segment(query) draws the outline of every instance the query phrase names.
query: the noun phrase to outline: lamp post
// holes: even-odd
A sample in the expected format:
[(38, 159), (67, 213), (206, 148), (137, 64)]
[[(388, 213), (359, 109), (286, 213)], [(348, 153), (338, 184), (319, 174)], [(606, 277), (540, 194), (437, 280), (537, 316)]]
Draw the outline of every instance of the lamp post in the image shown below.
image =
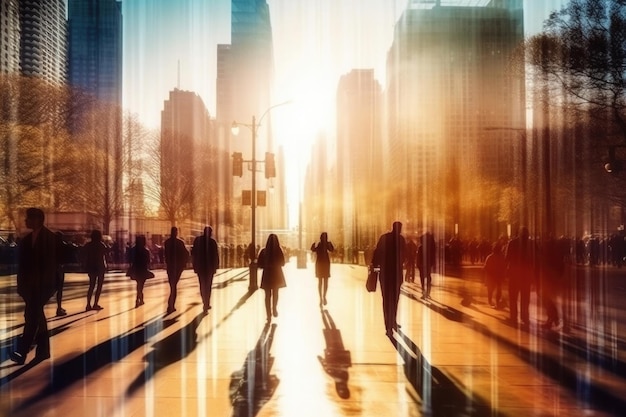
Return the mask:
[(256, 160), (256, 149), (257, 129), (261, 126), (261, 122), (264, 118), (273, 108), (290, 103), (290, 101), (286, 101), (272, 106), (265, 111), (257, 122), (253, 114), (251, 124), (244, 124), (233, 121), (231, 128), (233, 135), (237, 136), (239, 132), (239, 126), (246, 126), (251, 130), (252, 136), (252, 140), (251, 159), (248, 161), (251, 165), (252, 180), (251, 181), (251, 249), (252, 247), (249, 275), (249, 284), (248, 291), (252, 292), (258, 289), (257, 271), (258, 269), (256, 261), (256, 209), (257, 205), (256, 196), (256, 180), (257, 164), (266, 162)]

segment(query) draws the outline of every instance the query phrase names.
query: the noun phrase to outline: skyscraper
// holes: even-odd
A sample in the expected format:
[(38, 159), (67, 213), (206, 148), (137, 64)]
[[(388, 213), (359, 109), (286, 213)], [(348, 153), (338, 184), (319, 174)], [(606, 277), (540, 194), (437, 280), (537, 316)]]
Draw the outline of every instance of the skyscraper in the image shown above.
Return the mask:
[[(67, 78), (66, 63), (67, 51), (67, 42), (66, 38), (67, 30), (65, 15), (65, 0), (57, 0), (41, 1), (35, 0), (19, 0), (20, 24), (20, 69), (22, 74), (41, 78), (56, 85), (65, 85)], [(9, 51), (2, 51), (6, 55), (15, 53), (14, 46), (9, 45)], [(13, 2), (9, 1), (7, 12), (14, 12)], [(7, 21), (10, 25), (15, 23), (14, 15), (8, 17)], [(14, 65), (14, 55), (10, 55), (11, 65)], [(2, 32), (6, 31), (3, 24)], [(7, 26), (10, 31), (11, 26)]]
[(20, 64), (20, 29), (19, 31), (20, 20), (18, 0), (6, 0), (0, 2), (0, 73), (10, 74), (19, 72)]
[[(514, 148), (520, 136), (513, 129), (525, 127), (524, 76), (511, 70), (510, 62), (515, 49), (523, 40), (523, 12), (518, 1), (502, 1), (482, 2), (481, 6), (455, 6), (448, 2), (414, 1), (410, 3), (396, 25), (393, 44), (388, 53), (386, 97), (391, 183), (404, 184), (398, 195), (409, 196), (391, 200), (407, 202), (404, 208), (396, 205), (397, 215), (408, 220), (419, 217), (442, 218), (441, 210), (463, 206), (460, 193), (481, 180), (500, 180), (512, 177)], [(459, 213), (452, 210), (446, 213), (449, 220), (458, 222)], [(495, 127), (506, 128), (497, 132), (488, 130)], [(429, 219), (419, 219), (424, 225)]]
[(381, 207), (372, 203), (372, 189), (377, 189), (381, 176), (382, 163), (381, 150), (381, 113), (382, 95), (381, 86), (375, 78), (373, 69), (356, 69), (341, 77), (337, 90), (337, 134), (336, 187), (337, 192), (334, 213), (340, 213), (342, 218), (335, 221), (339, 229), (343, 231), (342, 242), (346, 246), (363, 248), (376, 240), (377, 236), (373, 226), (381, 215)]
[(122, 107), (122, 23), (121, 2), (116, 0), (69, 0), (68, 4), (69, 26), (69, 83), (73, 87), (89, 93), (101, 101)]

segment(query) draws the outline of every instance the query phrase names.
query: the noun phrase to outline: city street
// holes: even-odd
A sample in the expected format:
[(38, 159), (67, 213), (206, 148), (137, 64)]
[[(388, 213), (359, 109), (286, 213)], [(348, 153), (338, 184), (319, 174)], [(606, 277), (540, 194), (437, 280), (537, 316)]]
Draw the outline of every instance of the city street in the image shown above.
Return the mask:
[[(533, 296), (530, 329), (507, 326), (508, 310), (496, 310), (487, 305), (477, 266), (461, 277), (434, 275), (431, 301), (423, 301), (418, 284), (404, 284), (398, 312), (399, 331), (391, 341), (384, 334), (380, 290), (369, 294), (365, 289), (366, 267), (353, 265), (332, 265), (327, 305), (320, 307), (313, 265), (297, 270), (295, 257), (284, 267), (288, 286), (280, 291), (277, 316), (266, 326), (263, 289), (248, 295), (248, 269), (219, 270), (213, 285), (212, 310), (204, 317), (194, 271), (186, 270), (180, 282), (176, 313), (165, 315), (169, 290), (165, 270), (155, 270), (156, 277), (147, 281), (143, 306), (135, 308), (135, 284), (120, 271), (108, 273), (100, 303), (104, 310), (84, 312), (88, 279), (86, 274), (67, 273), (63, 303), (69, 315), (55, 318), (56, 304), (51, 300), (46, 309), (51, 337), (52, 358), (35, 364), (33, 350), (22, 367), (7, 358), (23, 326), (23, 304), (15, 292), (15, 275), (0, 278), (3, 301), (0, 378), (3, 416), (290, 416), (618, 416), (626, 409), (626, 385), (622, 311), (613, 306), (595, 307), (576, 306), (573, 311), (587, 311), (587, 319), (576, 317), (569, 330), (542, 331), (540, 325), (545, 315)], [(587, 326), (601, 316), (598, 327)]]

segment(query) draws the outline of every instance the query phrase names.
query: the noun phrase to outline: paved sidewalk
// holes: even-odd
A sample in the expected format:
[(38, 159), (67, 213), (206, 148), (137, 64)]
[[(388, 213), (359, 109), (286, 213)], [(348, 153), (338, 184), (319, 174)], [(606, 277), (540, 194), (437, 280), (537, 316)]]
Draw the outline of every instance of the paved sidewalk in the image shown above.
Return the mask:
[[(620, 332), (575, 327), (569, 332), (542, 332), (537, 325), (543, 314), (533, 302), (533, 325), (527, 330), (510, 327), (504, 321), (508, 313), (487, 307), (477, 281), (435, 275), (431, 301), (423, 301), (417, 284), (404, 284), (397, 317), (401, 327), (392, 342), (385, 336), (379, 292), (372, 294), (364, 291), (365, 267), (333, 264), (327, 305), (320, 308), (312, 265), (298, 270), (293, 259), (285, 268), (288, 286), (280, 291), (279, 315), (269, 326), (265, 321), (262, 290), (247, 294), (248, 278), (246, 269), (220, 270), (214, 282), (210, 314), (203, 316), (196, 275), (186, 270), (179, 285), (178, 311), (168, 316), (165, 312), (169, 290), (164, 270), (146, 284), (144, 307), (134, 308), (134, 283), (120, 273), (108, 273), (101, 301), (105, 310), (84, 312), (87, 281), (85, 274), (67, 274), (64, 305), (69, 316), (53, 317), (57, 306), (47, 305), (53, 358), (35, 365), (30, 354), (26, 366), (17, 366), (6, 358), (22, 328), (22, 305), (15, 293), (14, 276), (1, 279), (0, 290), (3, 295), (0, 355), (0, 391), (7, 416), (317, 416), (619, 416), (625, 408), (626, 386)], [(462, 294), (473, 293), (473, 304), (461, 305)]]

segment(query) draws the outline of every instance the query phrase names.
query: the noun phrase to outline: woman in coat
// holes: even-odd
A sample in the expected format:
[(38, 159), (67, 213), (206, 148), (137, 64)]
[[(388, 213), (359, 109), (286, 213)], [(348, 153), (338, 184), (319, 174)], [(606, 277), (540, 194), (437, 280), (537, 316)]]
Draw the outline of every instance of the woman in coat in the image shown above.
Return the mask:
[(258, 263), (259, 267), (263, 269), (261, 284), (261, 288), (265, 290), (265, 304), (267, 319), (270, 323), (272, 315), (278, 317), (277, 307), (278, 299), (278, 292), (279, 288), (287, 287), (282, 269), (285, 263), (285, 259), (278, 238), (276, 234), (269, 234), (265, 247), (259, 252)]
[(136, 281), (137, 296), (136, 297), (136, 303), (135, 307), (138, 307), (144, 304), (143, 297), (143, 290), (146, 279), (154, 277), (154, 274), (149, 270), (150, 260), (150, 252), (146, 245), (146, 237), (142, 235), (137, 235), (135, 246), (132, 251), (130, 260), (131, 264), (127, 274), (132, 279)]
[(330, 276), (330, 259), (329, 252), (335, 251), (332, 242), (328, 241), (328, 237), (326, 231), (320, 234), (320, 242), (311, 244), (311, 251), (316, 254), (315, 269), (316, 276), (318, 279), (318, 291), (320, 299), (320, 306), (328, 304), (326, 298), (328, 286), (328, 279)]
[[(103, 241), (101, 231), (97, 230), (93, 230), (90, 237), (91, 241), (84, 245), (84, 252), (85, 266), (89, 279), (89, 284), (87, 298), (86, 311), (92, 310), (101, 310), (102, 308), (99, 304), (99, 300), (102, 290), (105, 276), (106, 266), (106, 256), (108, 249)], [(95, 294), (92, 307), (91, 300), (95, 288)]]

